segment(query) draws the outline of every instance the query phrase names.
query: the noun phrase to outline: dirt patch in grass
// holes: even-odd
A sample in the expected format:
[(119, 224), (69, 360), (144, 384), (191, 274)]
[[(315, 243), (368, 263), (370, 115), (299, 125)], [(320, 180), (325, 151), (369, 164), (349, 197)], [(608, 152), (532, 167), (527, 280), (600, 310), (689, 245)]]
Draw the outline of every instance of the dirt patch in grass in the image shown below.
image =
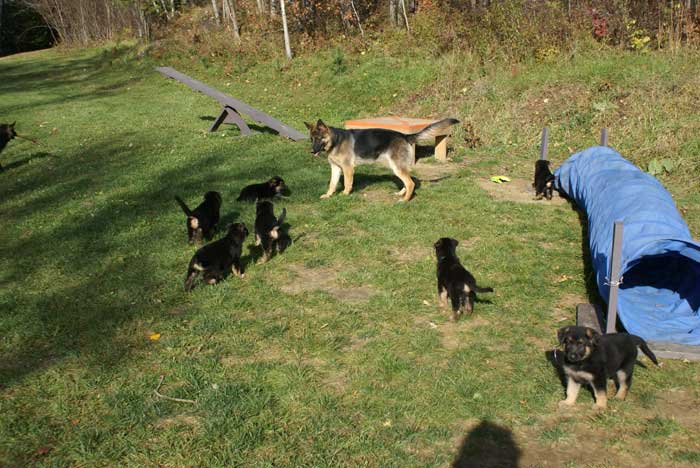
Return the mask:
[(190, 415), (177, 415), (172, 417), (164, 418), (155, 423), (155, 427), (159, 429), (177, 428), (178, 427), (183, 428), (187, 428), (190, 430), (196, 430), (200, 429), (202, 424), (200, 418), (196, 416)]
[(576, 317), (576, 305), (580, 303), (587, 303), (590, 301), (581, 295), (573, 294), (564, 294), (554, 307), (552, 313), (553, 318), (556, 324), (566, 325), (567, 323), (574, 324)]
[(313, 268), (308, 268), (303, 265), (297, 264), (292, 264), (287, 266), (287, 270), (293, 275), (292, 281), (281, 287), (282, 291), (289, 294), (297, 294), (315, 291), (324, 291), (340, 301), (357, 302), (366, 301), (377, 292), (371, 287), (339, 286), (336, 281), (337, 274), (334, 269), (325, 267)]
[(363, 200), (373, 203), (380, 203), (391, 204), (399, 202), (401, 199), (393, 190), (381, 189), (371, 189), (369, 190), (363, 190), (360, 194)]
[(495, 199), (522, 203), (539, 204), (543, 206), (558, 205), (566, 205), (567, 201), (563, 198), (555, 191), (552, 200), (534, 200), (534, 193), (530, 180), (519, 178), (512, 178), (510, 182), (506, 182), (499, 184), (492, 182), (488, 179), (481, 178), (476, 180), (480, 187), (489, 193), (490, 196)]
[[(441, 338), (441, 343), (444, 348), (448, 350), (452, 350), (457, 349), (466, 344), (468, 340), (463, 336), (463, 332), (489, 323), (485, 318), (478, 316), (464, 316), (456, 322), (449, 321), (435, 324), (435, 328), (439, 331)], [(440, 309), (448, 318), (451, 313), (451, 309)], [(434, 326), (429, 324), (432, 328)]]
[(413, 244), (413, 245), (402, 247), (392, 247), (388, 252), (389, 256), (402, 264), (412, 264), (423, 259), (432, 257), (432, 247), (418, 244)]
[(420, 160), (414, 164), (413, 173), (419, 178), (422, 183), (434, 183), (439, 182), (457, 172), (461, 169), (467, 166), (466, 160), (459, 162), (437, 162), (437, 161), (430, 163)]
[[(680, 388), (673, 388), (659, 394), (653, 406), (653, 411), (665, 418), (672, 418), (684, 426), (691, 429), (700, 429), (700, 414), (697, 410), (700, 405), (700, 399), (691, 394), (688, 390)], [(634, 385), (631, 391), (634, 392)]]

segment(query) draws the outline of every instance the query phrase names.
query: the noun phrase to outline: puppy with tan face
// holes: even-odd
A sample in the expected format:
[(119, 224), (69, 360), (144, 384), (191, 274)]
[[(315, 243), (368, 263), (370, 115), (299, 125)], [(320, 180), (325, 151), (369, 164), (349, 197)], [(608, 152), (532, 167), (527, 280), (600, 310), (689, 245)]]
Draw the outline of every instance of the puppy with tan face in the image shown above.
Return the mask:
[(433, 137), (459, 121), (455, 119), (448, 118), (432, 124), (414, 134), (407, 134), (385, 129), (354, 129), (348, 130), (327, 126), (321, 119), (315, 124), (304, 123), (310, 132), (312, 146), (311, 153), (315, 156), (326, 151), (331, 169), (331, 177), (328, 190), (321, 198), (328, 198), (335, 193), (342, 172), (344, 180), (344, 194), (350, 194), (353, 186), (354, 168), (357, 164), (382, 163), (388, 166), (404, 185), (403, 189), (396, 194), (402, 196), (402, 201), (408, 201), (412, 198), (415, 185), (410, 172), (415, 162), (415, 144), (418, 139)]
[(587, 327), (570, 326), (559, 329), (558, 334), (558, 340), (563, 350), (564, 360), (563, 369), (567, 379), (566, 399), (560, 402), (560, 406), (569, 406), (575, 404), (581, 385), (588, 384), (592, 386), (595, 396), (595, 409), (604, 409), (607, 405), (607, 395), (606, 388), (608, 379), (612, 379), (617, 387), (616, 398), (624, 400), (631, 385), (633, 370), (638, 355), (637, 346), (653, 362), (658, 366), (658, 361), (643, 339), (637, 336), (624, 333), (601, 335), (596, 331)]

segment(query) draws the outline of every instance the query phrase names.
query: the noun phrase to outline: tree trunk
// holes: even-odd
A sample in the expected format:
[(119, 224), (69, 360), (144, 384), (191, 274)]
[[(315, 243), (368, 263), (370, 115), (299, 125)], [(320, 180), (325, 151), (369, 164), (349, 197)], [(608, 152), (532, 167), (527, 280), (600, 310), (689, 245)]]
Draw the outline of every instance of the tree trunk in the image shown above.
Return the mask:
[(235, 11), (232, 3), (228, 0), (222, 0), (222, 7), (223, 15), (227, 15), (231, 22), (234, 37), (238, 43), (240, 41), (239, 29), (238, 25)]
[(282, 17), (284, 37), (286, 57), (290, 60), (292, 59), (292, 55), (288, 30), (287, 23), (285, 8), (285, 0), (280, 0), (280, 12)]
[(217, 3), (216, 5), (216, 0), (211, 0), (214, 16), (217, 24), (221, 24), (221, 22), (218, 10)]

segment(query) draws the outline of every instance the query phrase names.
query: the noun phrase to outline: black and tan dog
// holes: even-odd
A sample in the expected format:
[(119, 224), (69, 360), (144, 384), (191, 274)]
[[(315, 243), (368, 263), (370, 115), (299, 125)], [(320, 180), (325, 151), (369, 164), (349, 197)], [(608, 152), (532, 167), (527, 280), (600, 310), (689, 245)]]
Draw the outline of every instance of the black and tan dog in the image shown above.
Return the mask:
[(535, 199), (540, 200), (543, 196), (548, 200), (552, 199), (553, 192), (554, 176), (549, 167), (551, 161), (545, 160), (537, 160), (535, 164), (535, 170), (533, 187), (535, 190)]
[(456, 248), (459, 242), (452, 238), (440, 238), (434, 245), (437, 261), (437, 283), (439, 299), (442, 307), (446, 307), (448, 298), (450, 299), (453, 311), (451, 320), (455, 321), (465, 312), (472, 313), (477, 291), (478, 293), (493, 292), (492, 288), (478, 286), (473, 275), (462, 266), (456, 254)]
[(244, 223), (236, 223), (229, 226), (226, 236), (198, 249), (189, 263), (185, 281), (185, 291), (191, 291), (198, 273), (202, 273), (204, 281), (208, 284), (215, 284), (222, 280), (230, 271), (242, 278), (244, 274), (240, 260), (243, 243), (249, 233)]
[(595, 403), (594, 408), (604, 409), (607, 405), (607, 380), (612, 379), (618, 388), (615, 397), (624, 400), (631, 385), (633, 372), (638, 353), (637, 346), (653, 363), (658, 365), (657, 359), (644, 340), (637, 336), (624, 333), (620, 333), (601, 335), (596, 331), (587, 327), (570, 326), (559, 329), (558, 334), (558, 340), (564, 351), (563, 362), (563, 371), (567, 378), (566, 399), (559, 403), (563, 406), (574, 405), (582, 384), (590, 384), (595, 394)]
[(348, 130), (326, 126), (320, 119), (316, 124), (305, 123), (310, 132), (312, 143), (312, 154), (316, 156), (325, 150), (331, 167), (331, 176), (328, 191), (320, 198), (328, 198), (335, 193), (342, 172), (344, 179), (344, 194), (350, 194), (353, 185), (354, 167), (358, 164), (381, 162), (387, 165), (402, 182), (405, 187), (397, 194), (403, 196), (403, 201), (410, 201), (415, 187), (410, 171), (415, 162), (415, 144), (417, 140), (432, 137), (443, 132), (446, 128), (460, 122), (456, 119), (448, 118), (432, 124), (415, 134), (407, 134), (385, 129), (354, 129)]
[(189, 243), (198, 242), (202, 242), (203, 238), (210, 238), (219, 221), (220, 215), (220, 209), (222, 201), (221, 196), (218, 192), (211, 191), (204, 194), (204, 201), (192, 211), (179, 196), (174, 197), (187, 217), (186, 223)]
[[(18, 136), (15, 131), (15, 127), (16, 121), (11, 124), (0, 124), (0, 154), (9, 142), (13, 139)], [(3, 170), (2, 166), (0, 163), (0, 170)]]
[(274, 176), (266, 182), (257, 184), (252, 184), (247, 186), (242, 189), (238, 198), (237, 201), (255, 201), (259, 199), (270, 199), (276, 197), (282, 196), (283, 193), (286, 187), (284, 180), (278, 176)]
[(272, 202), (266, 201), (258, 201), (256, 207), (256, 216), (255, 225), (256, 245), (262, 245), (263, 253), (262, 263), (267, 262), (272, 255), (276, 246), (281, 253), (291, 242), (291, 239), (281, 233), (280, 230), (286, 216), (286, 208), (283, 208), (280, 218), (276, 218), (274, 214), (274, 206)]

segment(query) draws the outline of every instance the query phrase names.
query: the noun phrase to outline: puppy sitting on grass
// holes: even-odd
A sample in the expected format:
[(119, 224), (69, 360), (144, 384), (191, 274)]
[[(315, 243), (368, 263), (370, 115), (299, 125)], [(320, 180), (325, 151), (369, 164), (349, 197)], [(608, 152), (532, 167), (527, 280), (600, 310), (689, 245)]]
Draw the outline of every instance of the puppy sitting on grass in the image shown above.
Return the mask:
[(266, 182), (257, 184), (252, 184), (247, 186), (242, 189), (236, 201), (255, 201), (259, 199), (270, 199), (276, 197), (282, 196), (283, 193), (286, 187), (284, 180), (279, 176), (275, 176)]
[(540, 200), (543, 196), (548, 200), (552, 199), (553, 192), (554, 176), (549, 167), (551, 161), (545, 160), (537, 160), (535, 164), (535, 170), (533, 187), (535, 190), (535, 199)]
[(188, 232), (188, 239), (190, 244), (195, 242), (201, 243), (204, 238), (210, 239), (212, 234), (218, 223), (220, 218), (221, 196), (218, 192), (211, 191), (204, 194), (204, 201), (192, 211), (179, 196), (174, 197), (187, 217), (186, 223)]
[(567, 379), (566, 399), (560, 402), (560, 406), (569, 406), (575, 404), (581, 385), (588, 384), (593, 388), (595, 395), (595, 409), (605, 409), (607, 405), (607, 379), (613, 379), (616, 384), (618, 391), (615, 397), (624, 400), (631, 385), (633, 371), (638, 354), (637, 347), (641, 349), (654, 364), (659, 365), (655, 356), (641, 337), (624, 333), (620, 333), (601, 335), (596, 331), (587, 327), (570, 326), (559, 329), (558, 334), (558, 340), (564, 351), (564, 360), (563, 369)]
[(249, 233), (244, 223), (237, 223), (229, 226), (226, 236), (197, 250), (191, 260), (187, 271), (185, 283), (185, 291), (191, 291), (196, 277), (201, 272), (204, 280), (208, 284), (216, 284), (223, 279), (230, 270), (239, 277), (245, 277), (240, 260), (243, 242)]
[(493, 292), (491, 287), (479, 287), (473, 275), (462, 266), (456, 254), (457, 240), (450, 238), (441, 238), (434, 244), (437, 260), (437, 278), (439, 299), (442, 307), (446, 307), (448, 297), (451, 301), (452, 307), (452, 320), (456, 321), (465, 312), (472, 313), (477, 291), (478, 293)]
[(287, 236), (280, 232), (280, 229), (286, 216), (286, 208), (283, 209), (279, 219), (274, 216), (274, 203), (267, 201), (258, 201), (256, 207), (256, 218), (255, 222), (256, 246), (262, 245), (263, 251), (263, 257), (259, 263), (266, 263), (271, 257), (276, 246), (280, 252), (284, 250), (291, 241)]

